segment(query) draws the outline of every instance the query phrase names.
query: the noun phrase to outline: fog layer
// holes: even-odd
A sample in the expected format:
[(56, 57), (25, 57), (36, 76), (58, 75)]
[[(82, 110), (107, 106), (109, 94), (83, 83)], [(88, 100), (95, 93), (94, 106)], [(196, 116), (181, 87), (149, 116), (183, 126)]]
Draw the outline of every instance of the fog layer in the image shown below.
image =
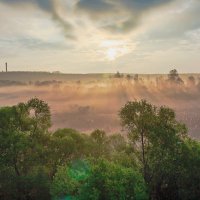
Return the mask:
[(0, 82), (0, 106), (12, 105), (29, 99), (33, 97), (37, 97), (47, 102), (50, 106), (52, 114), (53, 129), (58, 128), (68, 127), (77, 129), (81, 131), (88, 132), (97, 128), (102, 129), (108, 132), (119, 132), (121, 129), (118, 113), (120, 109), (127, 101), (145, 99), (156, 105), (164, 105), (175, 109), (178, 119), (186, 123), (189, 128), (189, 133), (194, 137), (200, 137), (200, 86), (198, 76), (183, 76), (181, 81), (170, 81), (167, 76), (129, 76), (115, 76), (98, 79), (89, 79), (85, 78), (84, 81), (78, 80), (62, 81), (58, 80), (46, 81), (24, 82), (23, 81), (13, 82), (9, 80)]

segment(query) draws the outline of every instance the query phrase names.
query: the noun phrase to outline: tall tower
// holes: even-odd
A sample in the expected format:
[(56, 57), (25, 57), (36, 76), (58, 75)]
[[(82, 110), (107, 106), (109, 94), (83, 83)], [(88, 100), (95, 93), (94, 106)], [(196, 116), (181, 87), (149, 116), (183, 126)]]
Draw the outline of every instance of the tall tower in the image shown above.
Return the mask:
[(5, 65), (6, 69), (6, 72), (8, 72), (8, 66), (6, 61)]

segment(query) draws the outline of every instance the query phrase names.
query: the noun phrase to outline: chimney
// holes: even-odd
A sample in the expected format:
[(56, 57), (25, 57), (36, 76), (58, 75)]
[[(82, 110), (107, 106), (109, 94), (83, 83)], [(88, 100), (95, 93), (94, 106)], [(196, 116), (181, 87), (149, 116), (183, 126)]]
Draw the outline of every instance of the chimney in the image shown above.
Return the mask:
[(5, 64), (6, 68), (6, 72), (8, 72), (7, 63), (7, 61)]

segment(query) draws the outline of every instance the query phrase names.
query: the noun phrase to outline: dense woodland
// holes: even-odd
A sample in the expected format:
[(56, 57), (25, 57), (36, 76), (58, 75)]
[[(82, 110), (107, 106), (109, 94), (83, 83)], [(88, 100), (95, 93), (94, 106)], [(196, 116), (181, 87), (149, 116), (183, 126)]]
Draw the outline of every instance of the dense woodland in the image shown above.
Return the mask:
[(185, 125), (177, 121), (173, 110), (166, 107), (156, 107), (144, 100), (129, 102), (119, 110), (119, 117), (121, 120), (122, 129), (121, 133), (111, 135), (106, 133), (102, 130), (95, 130), (90, 134), (84, 134), (72, 129), (59, 129), (55, 131), (51, 131), (51, 116), (50, 109), (47, 103), (41, 100), (34, 98), (25, 103), (20, 103), (14, 106), (0, 108), (0, 199), (5, 200), (46, 200), (51, 199), (60, 200), (64, 199), (79, 200), (144, 200), (148, 199), (155, 200), (200, 200), (200, 143), (190, 138), (187, 134), (187, 129)]

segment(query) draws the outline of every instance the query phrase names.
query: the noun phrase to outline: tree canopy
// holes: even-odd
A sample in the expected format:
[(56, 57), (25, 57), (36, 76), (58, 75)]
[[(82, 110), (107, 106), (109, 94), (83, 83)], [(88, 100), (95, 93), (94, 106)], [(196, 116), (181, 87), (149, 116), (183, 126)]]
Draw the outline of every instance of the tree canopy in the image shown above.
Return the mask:
[(96, 129), (90, 134), (81, 133), (76, 130), (68, 128), (55, 130), (51, 130), (51, 116), (50, 109), (47, 103), (41, 100), (34, 98), (27, 102), (8, 107), (0, 107), (0, 199), (5, 200), (38, 200), (48, 199), (105, 200), (128, 200), (130, 199), (141, 200), (149, 199), (154, 200), (193, 200), (200, 199), (200, 142), (194, 140), (188, 136), (186, 126), (177, 120), (175, 113), (172, 109), (163, 106), (159, 107), (153, 105), (145, 100), (129, 102), (122, 107), (119, 113), (123, 130), (121, 133), (109, 134), (102, 130)]

